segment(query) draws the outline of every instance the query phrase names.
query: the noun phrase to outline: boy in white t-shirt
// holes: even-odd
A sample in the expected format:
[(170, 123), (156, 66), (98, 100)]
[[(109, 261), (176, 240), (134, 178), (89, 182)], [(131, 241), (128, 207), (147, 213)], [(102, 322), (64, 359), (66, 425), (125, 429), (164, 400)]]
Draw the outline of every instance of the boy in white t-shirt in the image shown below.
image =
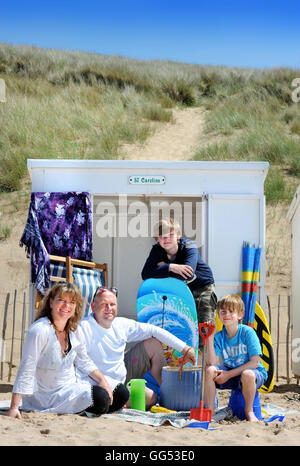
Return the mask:
[[(230, 389), (241, 388), (245, 399), (245, 415), (247, 420), (252, 422), (258, 420), (253, 411), (253, 403), (257, 388), (261, 387), (267, 378), (267, 373), (260, 359), (262, 352), (259, 340), (254, 329), (246, 325), (241, 324), (244, 313), (244, 304), (242, 299), (236, 295), (226, 295), (218, 301), (217, 308), (218, 315), (223, 326), (222, 330), (210, 336), (207, 342), (207, 361), (208, 365), (205, 375), (205, 392), (206, 408), (213, 410), (216, 392), (216, 388), (221, 389)], [(223, 361), (222, 366), (217, 365), (219, 355)]]

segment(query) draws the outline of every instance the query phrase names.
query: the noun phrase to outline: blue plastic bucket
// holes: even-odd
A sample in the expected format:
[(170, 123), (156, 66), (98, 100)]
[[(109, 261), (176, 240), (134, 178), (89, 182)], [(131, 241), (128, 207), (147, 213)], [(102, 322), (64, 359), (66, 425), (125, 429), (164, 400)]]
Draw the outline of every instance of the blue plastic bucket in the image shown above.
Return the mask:
[[(202, 370), (200, 366), (189, 366), (183, 367), (182, 375), (182, 379), (179, 378), (179, 367), (164, 366), (162, 370), (162, 383), (160, 389), (160, 405), (168, 409), (179, 411), (188, 411), (193, 408), (199, 408)], [(216, 408), (218, 405), (218, 400), (216, 395), (215, 406)]]
[[(233, 415), (237, 417), (241, 420), (242, 420), (246, 419), (244, 409), (245, 411), (245, 400), (242, 391), (239, 389), (232, 389), (231, 394), (228, 405), (232, 410), (233, 411)], [(258, 419), (262, 419), (261, 412), (261, 407), (260, 403), (259, 394), (257, 390), (256, 389), (255, 399), (254, 397), (253, 406), (253, 411), (255, 415)]]

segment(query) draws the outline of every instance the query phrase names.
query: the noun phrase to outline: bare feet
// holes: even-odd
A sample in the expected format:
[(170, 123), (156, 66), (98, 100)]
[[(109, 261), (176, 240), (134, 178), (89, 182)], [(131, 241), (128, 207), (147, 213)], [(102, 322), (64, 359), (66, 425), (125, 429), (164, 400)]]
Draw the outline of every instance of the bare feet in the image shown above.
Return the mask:
[(255, 415), (253, 411), (246, 412), (245, 410), (245, 414), (246, 418), (249, 422), (257, 422), (259, 421), (257, 417)]

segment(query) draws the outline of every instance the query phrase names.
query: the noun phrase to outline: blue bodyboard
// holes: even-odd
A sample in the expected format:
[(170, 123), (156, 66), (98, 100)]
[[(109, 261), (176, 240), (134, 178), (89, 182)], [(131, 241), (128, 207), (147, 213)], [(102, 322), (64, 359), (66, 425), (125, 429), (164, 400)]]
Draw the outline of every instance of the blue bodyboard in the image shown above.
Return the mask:
[[(138, 321), (152, 324), (163, 328), (182, 340), (188, 345), (197, 348), (199, 341), (197, 312), (193, 296), (189, 288), (186, 283), (178, 279), (169, 277), (171, 278), (155, 279), (153, 278), (145, 280), (140, 287), (137, 296), (137, 315)], [(178, 351), (174, 351), (170, 350), (165, 352), (168, 365), (178, 365), (178, 358), (182, 355)]]

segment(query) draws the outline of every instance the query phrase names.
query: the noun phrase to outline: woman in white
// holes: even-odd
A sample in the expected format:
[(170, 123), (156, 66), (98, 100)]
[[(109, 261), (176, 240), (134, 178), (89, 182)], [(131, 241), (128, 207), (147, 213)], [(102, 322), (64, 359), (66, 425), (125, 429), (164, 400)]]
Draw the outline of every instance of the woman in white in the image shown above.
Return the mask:
[[(82, 316), (82, 305), (83, 301), (79, 289), (74, 285), (67, 283), (54, 285), (44, 299), (36, 320), (29, 328), (21, 361), (14, 385), (10, 408), (8, 413), (11, 417), (20, 418), (19, 406), (22, 400), (22, 409), (58, 413), (77, 413), (87, 409), (99, 415), (108, 411), (113, 402), (113, 396), (110, 388), (105, 378), (87, 354), (83, 335), (79, 323)], [(95, 381), (95, 386), (83, 381), (77, 380), (75, 369), (77, 368)]]

